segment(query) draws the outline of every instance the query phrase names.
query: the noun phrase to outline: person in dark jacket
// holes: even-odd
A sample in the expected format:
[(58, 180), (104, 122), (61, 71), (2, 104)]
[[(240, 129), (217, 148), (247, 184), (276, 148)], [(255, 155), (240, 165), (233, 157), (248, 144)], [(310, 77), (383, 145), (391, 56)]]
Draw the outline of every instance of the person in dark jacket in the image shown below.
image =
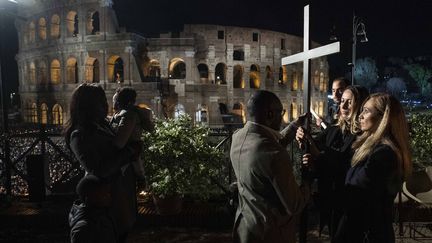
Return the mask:
[(112, 243), (117, 242), (117, 239), (115, 223), (110, 213), (109, 208), (111, 204), (111, 184), (106, 182), (93, 175), (88, 174), (80, 180), (76, 189), (80, 199), (74, 202), (69, 214), (69, 226), (71, 227), (70, 234), (71, 243), (84, 243), (101, 242)]
[(401, 187), (403, 180), (409, 176), (412, 166), (409, 150), (408, 128), (403, 108), (397, 99), (388, 94), (378, 93), (370, 96), (363, 106), (362, 111), (359, 117), (360, 127), (363, 133), (353, 144), (354, 153), (345, 182), (346, 190), (344, 213), (339, 225), (334, 242), (341, 243), (350, 242), (391, 243), (395, 242), (393, 227), (393, 203), (397, 193)]
[(351, 159), (353, 152), (351, 146), (357, 136), (361, 131), (359, 125), (358, 118), (362, 104), (369, 94), (366, 88), (359, 86), (348, 86), (342, 94), (340, 105), (340, 115), (336, 124), (321, 132), (316, 139), (311, 139), (310, 135), (304, 133), (303, 128), (298, 128), (296, 138), (301, 143), (306, 137), (311, 145), (311, 153), (304, 155), (303, 161), (308, 162), (310, 165), (314, 161), (318, 183), (318, 188), (317, 201), (320, 213), (320, 233), (326, 224), (329, 228), (330, 237), (334, 236), (341, 217), (343, 212), (341, 203), (344, 196), (344, 188), (346, 173), (350, 167)]
[(309, 198), (309, 183), (299, 186), (295, 180), (289, 154), (286, 149), (286, 145), (294, 139), (296, 127), (303, 124), (306, 116), (301, 116), (279, 133), (281, 122), (285, 111), (278, 97), (272, 92), (262, 90), (254, 92), (247, 103), (248, 120), (244, 127), (233, 134), (230, 155), (231, 162), (237, 179), (237, 183), (239, 203), (236, 213), (233, 232), (233, 243), (287, 243), (295, 242), (296, 230), (296, 218), (304, 208)]
[(140, 143), (131, 143), (119, 149), (115, 144), (115, 133), (107, 121), (108, 105), (104, 90), (98, 85), (85, 83), (78, 86), (73, 92), (70, 107), (70, 119), (67, 124), (65, 141), (85, 171), (107, 181), (111, 182), (112, 186), (112, 195), (113, 201), (110, 209), (116, 222), (117, 230), (119, 238), (119, 242), (125, 242), (128, 232), (131, 228), (135, 220), (136, 208), (131, 208), (131, 204), (128, 197), (129, 191), (134, 189), (124, 189), (129, 187), (127, 174), (123, 174), (121, 168), (132, 161), (136, 161), (140, 152)]
[(320, 117), (316, 119), (316, 124), (318, 127), (323, 123), (328, 127), (333, 125), (337, 123), (339, 119), (339, 114), (341, 99), (343, 93), (346, 87), (348, 86), (349, 82), (346, 78), (342, 77), (337, 77), (339, 78), (334, 79), (332, 83), (332, 101), (328, 106), (327, 114), (326, 114), (324, 118)]

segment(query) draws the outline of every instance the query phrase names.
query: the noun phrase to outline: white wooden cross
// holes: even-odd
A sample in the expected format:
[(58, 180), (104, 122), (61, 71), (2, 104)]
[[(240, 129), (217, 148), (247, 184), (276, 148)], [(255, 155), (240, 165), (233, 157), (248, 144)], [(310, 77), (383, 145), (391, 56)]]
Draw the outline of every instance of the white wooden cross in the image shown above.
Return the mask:
[(311, 96), (310, 67), (310, 60), (316, 58), (339, 52), (340, 50), (340, 42), (336, 42), (323, 46), (313, 49), (309, 49), (309, 5), (304, 6), (304, 25), (303, 48), (303, 52), (299, 53), (286, 57), (282, 58), (282, 65), (286, 65), (303, 61), (303, 80), (304, 86), (303, 102), (305, 109), (305, 113), (310, 111)]

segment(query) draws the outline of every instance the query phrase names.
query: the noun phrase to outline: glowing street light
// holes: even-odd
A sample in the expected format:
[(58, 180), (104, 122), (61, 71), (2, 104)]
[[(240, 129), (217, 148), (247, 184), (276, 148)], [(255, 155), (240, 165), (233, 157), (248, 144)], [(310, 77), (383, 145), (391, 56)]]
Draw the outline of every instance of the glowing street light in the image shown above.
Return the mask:
[(359, 39), (361, 43), (368, 42), (368, 38), (367, 38), (365, 29), (365, 25), (362, 20), (357, 16), (354, 13), (353, 17), (353, 21), (352, 44), (352, 62), (348, 64), (351, 66), (351, 85), (354, 85), (355, 62), (356, 60), (356, 52), (357, 36), (361, 37)]

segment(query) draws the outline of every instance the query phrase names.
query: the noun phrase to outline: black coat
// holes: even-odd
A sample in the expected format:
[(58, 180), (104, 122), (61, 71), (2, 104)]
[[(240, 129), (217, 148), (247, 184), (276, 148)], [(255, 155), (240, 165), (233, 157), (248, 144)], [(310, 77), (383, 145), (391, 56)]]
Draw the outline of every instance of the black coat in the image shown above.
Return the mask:
[(367, 159), (358, 163), (347, 172), (346, 181), (345, 213), (340, 223), (334, 242), (364, 242), (365, 236), (369, 240), (365, 242), (388, 243), (395, 242), (394, 234), (392, 225), (393, 221), (393, 203), (397, 193), (402, 185), (402, 177), (398, 169), (398, 165), (396, 153), (387, 145), (381, 144), (376, 146)]
[(109, 209), (103, 208), (88, 207), (83, 203), (79, 201), (75, 201), (70, 211), (69, 216), (69, 225), (71, 228), (70, 235), (71, 243), (93, 243), (100, 242), (113, 243), (117, 242), (117, 237), (115, 223), (112, 217), (111, 217)]
[(117, 226), (118, 236), (123, 235), (131, 229), (136, 219), (137, 210), (135, 194), (135, 175), (131, 166), (127, 166), (125, 171), (121, 171), (123, 167), (131, 162), (134, 151), (127, 146), (122, 149), (117, 149), (114, 145), (114, 133), (108, 123), (103, 123), (99, 124), (94, 124), (94, 129), (86, 129), (79, 127), (72, 132), (70, 138), (70, 147), (75, 156), (87, 172), (111, 182), (112, 188), (112, 197), (113, 199), (111, 209)]
[(357, 136), (347, 132), (343, 133), (339, 126), (330, 126), (329, 128), (323, 131), (318, 138), (318, 145), (321, 152), (317, 159), (318, 197), (318, 206), (320, 210), (320, 226), (322, 229), (325, 225), (329, 225), (330, 235), (334, 234), (336, 230), (343, 212), (342, 210), (343, 206), (342, 204), (344, 196), (345, 182), (346, 173), (350, 167), (353, 152), (351, 146)]

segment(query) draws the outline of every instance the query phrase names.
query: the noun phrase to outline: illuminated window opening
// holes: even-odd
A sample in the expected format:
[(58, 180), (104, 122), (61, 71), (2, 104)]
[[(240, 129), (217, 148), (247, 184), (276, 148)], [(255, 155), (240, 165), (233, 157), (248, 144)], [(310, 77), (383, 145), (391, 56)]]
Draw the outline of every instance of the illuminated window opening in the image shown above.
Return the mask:
[(46, 40), (47, 36), (46, 29), (47, 29), (46, 22), (45, 18), (40, 18), (38, 23), (39, 25), (39, 38), (43, 40)]
[(291, 104), (291, 120), (293, 120), (297, 118), (298, 116), (298, 109), (296, 104), (295, 102)]
[(41, 123), (43, 124), (47, 124), (48, 122), (48, 106), (44, 103), (42, 103), (41, 108)]
[(215, 80), (216, 84), (226, 84), (226, 78), (227, 68), (225, 64), (223, 63), (218, 63), (215, 68)]
[(30, 22), (29, 27), (29, 41), (30, 43), (34, 43), (36, 38), (36, 30), (34, 22)]
[(208, 77), (209, 73), (208, 66), (205, 64), (200, 64), (197, 66), (200, 78), (202, 82), (206, 82), (208, 81)]
[(66, 71), (66, 75), (67, 83), (78, 83), (78, 69), (77, 62), (76, 58), (70, 57), (67, 61)]
[(68, 33), (69, 36), (73, 36), (76, 37), (79, 32), (78, 25), (78, 16), (77, 12), (73, 11), (70, 11), (67, 15), (67, 20), (66, 18), (67, 23), (67, 27)]
[(37, 105), (36, 103), (32, 103), (29, 108), (29, 122), (34, 123), (38, 123), (38, 118)]
[(54, 84), (59, 84), (61, 79), (61, 71), (60, 62), (56, 59), (54, 59), (51, 63), (51, 83)]
[(85, 70), (85, 76), (86, 82), (93, 83), (97, 83), (100, 81), (99, 72), (99, 63), (97, 59), (92, 57), (89, 57), (87, 60)]
[(291, 90), (293, 91), (297, 91), (298, 89), (298, 85), (299, 73), (295, 71), (292, 72), (291, 85)]
[(62, 107), (58, 104), (55, 104), (53, 107), (52, 112), (53, 124), (56, 125), (63, 125), (63, 111)]
[(47, 67), (45, 62), (41, 61), (42, 62), (39, 62), (38, 70), (39, 74), (38, 72), (39, 76), (38, 74), (39, 80), (39, 84), (46, 84), (47, 82), (47, 77), (48, 79), (47, 72)]
[(121, 83), (124, 82), (124, 71), (123, 60), (119, 57), (121, 56), (114, 55), (116, 56), (111, 56), (108, 60), (108, 74), (111, 80), (111, 82)]
[(326, 92), (326, 85), (325, 81), (324, 74), (322, 71), (320, 74), (319, 84), (320, 82), (320, 91), (322, 92)]
[(169, 66), (169, 78), (174, 79), (185, 79), (186, 77), (186, 65), (183, 59), (179, 58), (175, 58), (171, 60)]
[(245, 87), (245, 83), (243, 78), (243, 74), (244, 70), (242, 66), (240, 65), (236, 65), (234, 66), (233, 75), (233, 88), (243, 88)]
[(246, 122), (246, 114), (244, 105), (241, 103), (235, 103), (233, 106), (232, 113), (236, 115), (240, 116), (243, 124)]
[(29, 70), (30, 74), (30, 82), (33, 84), (37, 83), (36, 82), (36, 67), (33, 61), (32, 63), (31, 61)]
[(260, 71), (258, 66), (254, 64), (250, 67), (249, 81), (250, 83), (250, 88), (259, 89), (260, 87)]
[(60, 17), (56, 14), (52, 16), (51, 21), (51, 27), (50, 32), (51, 38), (53, 38), (55, 39), (60, 37)]
[(90, 13), (89, 18), (87, 24), (87, 33), (94, 35), (100, 32), (100, 25), (99, 12), (95, 11), (97, 12)]

